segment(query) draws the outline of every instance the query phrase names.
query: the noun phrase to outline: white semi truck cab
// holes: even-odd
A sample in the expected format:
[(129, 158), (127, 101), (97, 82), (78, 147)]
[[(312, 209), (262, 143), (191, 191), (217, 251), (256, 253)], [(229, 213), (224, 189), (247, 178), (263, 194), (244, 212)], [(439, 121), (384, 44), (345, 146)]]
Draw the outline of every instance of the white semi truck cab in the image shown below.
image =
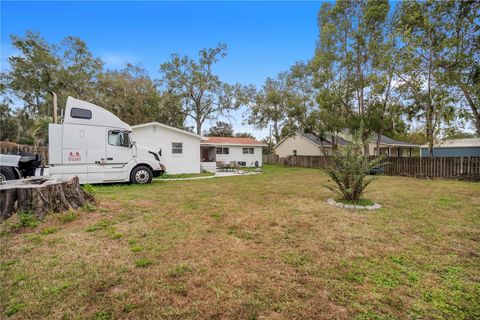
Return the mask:
[(165, 172), (165, 168), (161, 161), (161, 150), (151, 150), (136, 144), (131, 138), (131, 127), (116, 116), (103, 108), (87, 102), (68, 97), (65, 111), (63, 124), (49, 124), (49, 167), (42, 169), (44, 175), (57, 176), (78, 176), (81, 184), (89, 184), (118, 182), (149, 183), (153, 177), (158, 176)]

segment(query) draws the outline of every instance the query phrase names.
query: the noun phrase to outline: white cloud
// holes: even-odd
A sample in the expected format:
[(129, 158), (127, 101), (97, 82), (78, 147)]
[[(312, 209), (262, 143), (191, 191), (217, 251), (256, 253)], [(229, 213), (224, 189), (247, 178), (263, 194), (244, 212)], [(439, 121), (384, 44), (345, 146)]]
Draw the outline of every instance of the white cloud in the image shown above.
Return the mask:
[(108, 51), (105, 51), (100, 53), (100, 57), (105, 64), (106, 69), (115, 69), (124, 67), (127, 63), (137, 64), (138, 60), (138, 59), (131, 55), (125, 54), (121, 54)]

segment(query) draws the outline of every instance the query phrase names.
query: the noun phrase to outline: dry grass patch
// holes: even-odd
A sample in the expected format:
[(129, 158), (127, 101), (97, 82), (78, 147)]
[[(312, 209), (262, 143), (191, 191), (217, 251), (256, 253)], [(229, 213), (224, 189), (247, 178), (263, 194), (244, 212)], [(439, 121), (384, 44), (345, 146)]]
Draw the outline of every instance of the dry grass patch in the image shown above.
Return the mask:
[(374, 212), (359, 212), (328, 206), (324, 201), (333, 195), (320, 186), (327, 179), (320, 171), (311, 169), (267, 167), (262, 175), (191, 181), (159, 181), (147, 186), (128, 185), (100, 186), (93, 188), (98, 201), (95, 209), (72, 212), (72, 221), (50, 217), (35, 227), (2, 233), (0, 253), (0, 317), (23, 319), (51, 318), (120, 319), (158, 318), (163, 319), (338, 319), (453, 318), (474, 319), (480, 316), (479, 295), (480, 253), (480, 185), (455, 181), (425, 180), (397, 177), (382, 177), (373, 183), (365, 196), (382, 204), (384, 208)]

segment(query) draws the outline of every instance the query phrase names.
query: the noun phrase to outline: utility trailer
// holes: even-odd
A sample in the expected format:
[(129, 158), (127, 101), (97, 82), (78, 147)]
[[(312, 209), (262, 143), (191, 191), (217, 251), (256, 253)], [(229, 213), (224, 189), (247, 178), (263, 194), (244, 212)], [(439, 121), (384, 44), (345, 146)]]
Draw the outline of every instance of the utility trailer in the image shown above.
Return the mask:
[[(49, 162), (48, 167), (40, 167), (38, 155), (23, 156), (19, 155), (0, 155), (0, 180), (11, 180), (14, 174), (16, 179), (23, 178), (35, 171), (35, 177), (43, 175), (62, 178), (73, 176), (78, 176), (81, 184), (114, 183), (118, 182), (147, 183), (151, 182), (153, 177), (158, 176), (165, 172), (165, 167), (161, 162), (161, 150), (153, 150), (137, 145), (131, 138), (131, 127), (113, 114), (106, 110), (93, 104), (70, 97), (68, 96), (63, 124), (56, 124), (55, 118), (53, 124), (49, 124)], [(54, 106), (54, 115), (57, 110)], [(34, 162), (32, 156), (37, 160)]]

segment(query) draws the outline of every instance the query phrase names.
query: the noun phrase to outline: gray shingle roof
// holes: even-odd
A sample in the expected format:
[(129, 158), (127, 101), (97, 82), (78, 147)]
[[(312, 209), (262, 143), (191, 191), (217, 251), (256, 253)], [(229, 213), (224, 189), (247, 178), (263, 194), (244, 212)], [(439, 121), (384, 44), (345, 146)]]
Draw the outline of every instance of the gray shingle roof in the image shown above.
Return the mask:
[[(321, 146), (321, 140), (317, 135), (310, 133), (303, 133), (299, 132), (297, 133), (315, 144), (319, 146)], [(323, 140), (323, 145), (326, 147), (331, 147), (331, 136), (327, 133), (325, 137)], [(338, 136), (337, 137), (337, 143), (340, 145), (344, 145), (348, 142), (342, 138)]]
[[(405, 146), (416, 147), (420, 147), (420, 146), (415, 144), (397, 140), (393, 139), (383, 135), (382, 134), (380, 140), (381, 144), (383, 144), (397, 146)], [(377, 138), (377, 133), (373, 133), (372, 135), (371, 142), (376, 142)]]
[[(297, 133), (315, 144), (319, 146), (322, 144), (322, 143), (321, 139), (317, 136), (311, 133), (303, 133), (299, 132)], [(330, 147), (331, 146), (330, 141), (329, 141), (325, 139), (323, 141), (323, 145), (326, 147)]]
[[(421, 147), (418, 145), (393, 139), (386, 136), (382, 134), (380, 140), (381, 144), (393, 146), (418, 147)], [(321, 145), (321, 139), (317, 135), (310, 133), (305, 133), (297, 132), (297, 133), (315, 144), (319, 146)], [(326, 147), (331, 147), (331, 135), (327, 133), (323, 141), (323, 145)], [(337, 136), (337, 143), (340, 145), (345, 145), (349, 142), (339, 136)], [(371, 137), (371, 142), (376, 142), (377, 138), (377, 133), (373, 133)]]

